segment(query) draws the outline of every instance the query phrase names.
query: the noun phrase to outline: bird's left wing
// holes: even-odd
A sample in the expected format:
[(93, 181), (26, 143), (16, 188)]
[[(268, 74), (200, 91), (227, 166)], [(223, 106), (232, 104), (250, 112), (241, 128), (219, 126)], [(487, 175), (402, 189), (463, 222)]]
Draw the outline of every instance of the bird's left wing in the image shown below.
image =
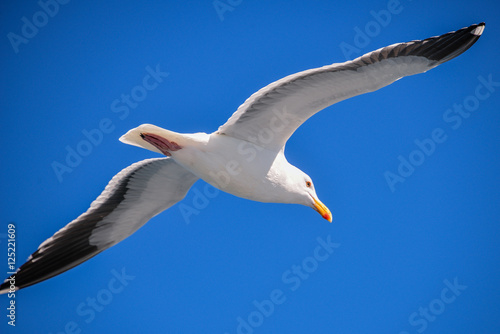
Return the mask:
[(436, 37), (391, 45), (366, 54), (354, 60), (330, 65), (293, 74), (277, 81), (261, 89), (248, 98), (216, 133), (226, 135), (241, 139), (272, 150), (279, 150), (283, 148), (287, 140), (300, 125), (317, 112), (335, 103), (357, 95), (377, 90), (405, 76), (422, 73), (439, 65), (463, 53), (478, 40), (484, 29), (484, 22)]
[[(41, 244), (38, 248), (18, 270), (15, 275), (15, 286), (16, 290), (38, 283), (64, 272), (78, 265), (123, 240), (132, 234), (154, 216), (170, 207), (184, 198), (188, 190), (198, 178), (193, 174), (169, 158), (157, 158), (140, 161), (126, 168), (112, 178), (101, 195), (93, 202), (88, 210)], [(10, 290), (10, 282), (8, 278), (0, 287), (0, 293), (4, 293)]]

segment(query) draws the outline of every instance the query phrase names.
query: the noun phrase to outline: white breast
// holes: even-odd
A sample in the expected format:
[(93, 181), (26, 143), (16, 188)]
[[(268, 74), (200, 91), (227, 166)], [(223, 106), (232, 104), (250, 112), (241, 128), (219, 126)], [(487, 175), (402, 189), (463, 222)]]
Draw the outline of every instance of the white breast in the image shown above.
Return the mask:
[(286, 160), (282, 151), (277, 152), (262, 148), (246, 141), (223, 135), (212, 134), (201, 140), (199, 136), (196, 143), (173, 153), (172, 158), (199, 177), (219, 189), (237, 196), (256, 201), (265, 202), (286, 202), (286, 171), (290, 165)]

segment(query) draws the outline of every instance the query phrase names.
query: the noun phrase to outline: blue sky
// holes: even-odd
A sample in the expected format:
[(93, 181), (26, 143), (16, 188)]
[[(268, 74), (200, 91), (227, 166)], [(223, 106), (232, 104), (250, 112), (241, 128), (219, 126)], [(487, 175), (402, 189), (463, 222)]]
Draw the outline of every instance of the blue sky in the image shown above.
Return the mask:
[[(478, 42), (463, 55), (424, 74), (407, 78), (376, 92), (344, 101), (315, 115), (295, 133), (286, 146), (287, 159), (313, 178), (319, 198), (333, 211), (332, 225), (308, 208), (296, 205), (256, 203), (216, 191), (199, 180), (183, 202), (195, 213), (184, 217), (178, 205), (156, 217), (128, 239), (69, 272), (16, 293), (16, 330), (7, 324), (8, 296), (0, 296), (1, 333), (368, 333), (498, 333), (500, 314), (500, 219), (500, 167), (499, 6), (497, 1), (273, 1), (259, 2), (228, 0), (214, 1), (157, 1), (139, 4), (135, 1), (106, 1), (98, 4), (71, 0), (57, 6), (45, 0), (35, 1), (3, 1), (0, 7), (1, 44), (1, 177), (0, 276), (7, 276), (7, 224), (16, 224), (16, 263), (20, 266), (39, 244), (88, 208), (114, 174), (137, 160), (158, 156), (154, 153), (120, 143), (118, 137), (142, 123), (151, 123), (178, 132), (214, 132), (250, 94), (269, 83), (295, 72), (352, 58), (390, 44), (431, 37), (485, 20), (486, 30)], [(397, 174), (401, 163), (412, 158), (419, 166), (402, 171), (400, 182), (387, 182), (387, 172)], [(154, 70), (158, 80), (146, 90), (142, 79)], [(467, 117), (450, 116), (460, 106), (468, 110)], [(30, 31), (29, 26), (36, 19), (40, 27)], [(417, 143), (427, 143), (427, 155)], [(51, 15), (39, 14), (43, 6)], [(67, 166), (55, 173), (54, 166)], [(80, 155), (67, 158), (73, 150)]]

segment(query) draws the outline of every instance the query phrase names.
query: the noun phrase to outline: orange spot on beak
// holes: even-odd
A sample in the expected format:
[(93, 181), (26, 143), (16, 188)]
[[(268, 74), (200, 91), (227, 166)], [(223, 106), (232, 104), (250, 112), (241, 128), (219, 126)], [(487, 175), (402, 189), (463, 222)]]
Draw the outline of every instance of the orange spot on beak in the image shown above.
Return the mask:
[(330, 211), (319, 199), (313, 198), (314, 202), (314, 208), (323, 218), (327, 220), (331, 223), (332, 221), (332, 216)]

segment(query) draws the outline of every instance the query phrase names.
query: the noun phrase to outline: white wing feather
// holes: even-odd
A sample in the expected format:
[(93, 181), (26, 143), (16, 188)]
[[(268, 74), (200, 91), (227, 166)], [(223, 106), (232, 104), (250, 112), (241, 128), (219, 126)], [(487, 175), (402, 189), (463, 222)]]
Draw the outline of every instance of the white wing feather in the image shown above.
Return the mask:
[[(169, 158), (158, 158), (140, 161), (126, 168), (113, 177), (100, 196), (92, 203), (87, 211), (71, 222), (41, 244), (37, 250), (29, 258), (16, 272), (16, 289), (20, 289), (40, 282), (66, 271), (80, 264), (131, 235), (154, 216), (170, 207), (185, 197), (186, 193), (198, 177), (179, 165), (173, 160)], [(7, 279), (0, 287), (0, 293), (5, 293), (10, 285)]]
[(288, 139), (300, 125), (317, 112), (333, 104), (351, 97), (379, 89), (403, 77), (424, 72), (463, 53), (479, 38), (484, 28), (484, 22), (440, 36), (406, 43), (394, 44), (366, 54), (354, 60), (304, 71), (283, 78), (261, 89), (247, 99), (217, 132), (247, 141), (272, 150), (281, 150)]

